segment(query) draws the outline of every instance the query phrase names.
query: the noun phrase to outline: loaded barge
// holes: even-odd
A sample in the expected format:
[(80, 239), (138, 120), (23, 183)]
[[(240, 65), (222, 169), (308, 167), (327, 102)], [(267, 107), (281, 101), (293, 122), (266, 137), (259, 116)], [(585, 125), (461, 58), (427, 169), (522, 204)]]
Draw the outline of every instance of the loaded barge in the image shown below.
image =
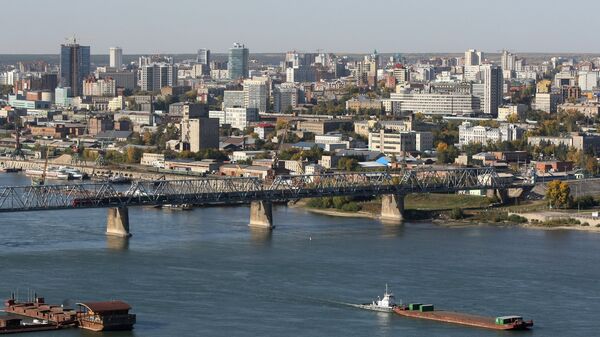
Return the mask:
[(497, 330), (524, 330), (533, 326), (533, 320), (526, 321), (520, 316), (502, 316), (494, 318), (442, 310), (435, 310), (434, 305), (430, 304), (413, 303), (406, 305), (398, 305), (394, 302), (394, 298), (393, 294), (389, 292), (386, 284), (386, 289), (383, 299), (379, 299), (370, 303), (355, 306), (364, 309), (383, 312), (394, 312), (401, 316), (462, 325)]
[(434, 306), (430, 304), (420, 304), (415, 303), (407, 305), (396, 306), (393, 310), (396, 314), (407, 317), (416, 318), (455, 324), (498, 330), (524, 330), (533, 326), (533, 320), (526, 321), (520, 316), (503, 316), (495, 318), (441, 310), (434, 310)]
[[(0, 316), (0, 334), (58, 329), (70, 327), (78, 327), (89, 330), (98, 331), (132, 330), (136, 320), (136, 315), (128, 313), (131, 307), (126, 303), (121, 301), (93, 302), (77, 303), (77, 310), (59, 305), (46, 304), (44, 298), (35, 296), (33, 301), (21, 302), (17, 301), (13, 295), (5, 303), (5, 312), (12, 316)], [(33, 323), (23, 323), (19, 316), (33, 319)]]

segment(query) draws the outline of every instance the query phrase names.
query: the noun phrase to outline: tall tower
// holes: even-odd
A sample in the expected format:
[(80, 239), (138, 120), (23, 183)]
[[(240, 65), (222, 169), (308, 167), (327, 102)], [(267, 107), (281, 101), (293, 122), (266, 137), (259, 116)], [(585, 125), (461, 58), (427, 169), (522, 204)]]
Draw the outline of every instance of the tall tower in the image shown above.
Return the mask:
[(71, 87), (72, 93), (74, 97), (82, 95), (83, 81), (90, 73), (90, 47), (78, 45), (74, 37), (73, 40), (61, 45), (60, 60), (60, 76), (61, 86), (66, 87)]
[(200, 64), (205, 65), (209, 65), (210, 63), (210, 50), (205, 48), (202, 48), (198, 50), (197, 57), (197, 62)]
[(249, 50), (242, 44), (238, 43), (234, 43), (233, 47), (229, 50), (228, 69), (229, 74), (229, 78), (234, 80), (241, 79), (248, 77), (249, 71), (248, 64), (249, 54)]
[(484, 85), (483, 109), (482, 109), (485, 114), (489, 114), (496, 117), (498, 113), (498, 107), (502, 105), (503, 101), (504, 84), (503, 79), (502, 69), (498, 66), (486, 64), (481, 67), (482, 76)]
[(109, 53), (110, 59), (109, 66), (118, 70), (120, 69), (123, 63), (122, 58), (122, 49), (119, 47), (112, 47), (109, 49)]

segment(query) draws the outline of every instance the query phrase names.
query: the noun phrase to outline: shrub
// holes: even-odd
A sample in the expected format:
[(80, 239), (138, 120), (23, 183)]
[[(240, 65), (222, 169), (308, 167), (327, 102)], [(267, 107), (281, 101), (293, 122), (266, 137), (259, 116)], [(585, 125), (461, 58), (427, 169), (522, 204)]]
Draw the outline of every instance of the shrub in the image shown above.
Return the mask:
[(586, 226), (586, 227), (591, 225), (587, 222), (585, 222), (580, 225), (582, 226)]
[(515, 214), (511, 214), (513, 215), (508, 216), (507, 220), (511, 222), (518, 223), (526, 223), (528, 220), (525, 218), (521, 216)]
[(464, 214), (461, 208), (455, 208), (451, 210), (450, 214), (450, 218), (456, 220), (462, 219), (464, 218)]
[(575, 199), (572, 204), (572, 208), (591, 208), (598, 205), (598, 203), (593, 197), (589, 195), (584, 195), (586, 196), (581, 196)]
[(359, 204), (355, 202), (351, 202), (344, 204), (341, 209), (344, 211), (352, 212), (356, 212), (361, 210), (361, 208)]

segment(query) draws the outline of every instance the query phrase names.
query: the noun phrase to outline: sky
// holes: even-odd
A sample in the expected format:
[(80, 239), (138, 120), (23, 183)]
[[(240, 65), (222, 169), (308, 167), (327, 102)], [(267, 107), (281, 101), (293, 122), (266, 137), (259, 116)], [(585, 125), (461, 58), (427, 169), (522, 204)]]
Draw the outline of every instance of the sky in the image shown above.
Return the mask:
[(600, 44), (595, 40), (600, 23), (596, 16), (600, 11), (600, 0), (578, 0), (568, 2), (553, 0), (451, 0), (221, 0), (217, 1), (195, 0), (29, 0), (24, 1), (2, 1), (0, 5), (5, 29), (0, 44), (0, 54), (56, 54), (67, 37), (76, 36), (81, 45), (90, 45), (92, 54), (107, 54), (109, 46), (121, 46), (126, 54), (165, 53), (194, 53), (199, 48), (209, 48), (213, 53), (226, 52), (234, 42), (242, 42), (253, 52), (283, 52), (290, 50), (305, 52), (322, 51), (344, 53), (367, 53), (376, 49), (381, 53), (446, 52), (461, 52), (471, 48), (493, 53), (505, 49), (517, 52), (553, 52), (600, 53)]

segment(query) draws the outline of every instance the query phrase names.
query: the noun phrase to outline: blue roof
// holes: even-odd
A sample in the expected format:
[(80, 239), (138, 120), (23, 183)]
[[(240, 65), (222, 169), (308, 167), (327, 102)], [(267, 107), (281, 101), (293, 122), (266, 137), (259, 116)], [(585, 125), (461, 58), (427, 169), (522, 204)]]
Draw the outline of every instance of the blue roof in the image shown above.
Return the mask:
[(380, 157), (380, 158), (376, 160), (376, 162), (387, 166), (388, 164), (389, 166), (390, 161), (385, 157)]

